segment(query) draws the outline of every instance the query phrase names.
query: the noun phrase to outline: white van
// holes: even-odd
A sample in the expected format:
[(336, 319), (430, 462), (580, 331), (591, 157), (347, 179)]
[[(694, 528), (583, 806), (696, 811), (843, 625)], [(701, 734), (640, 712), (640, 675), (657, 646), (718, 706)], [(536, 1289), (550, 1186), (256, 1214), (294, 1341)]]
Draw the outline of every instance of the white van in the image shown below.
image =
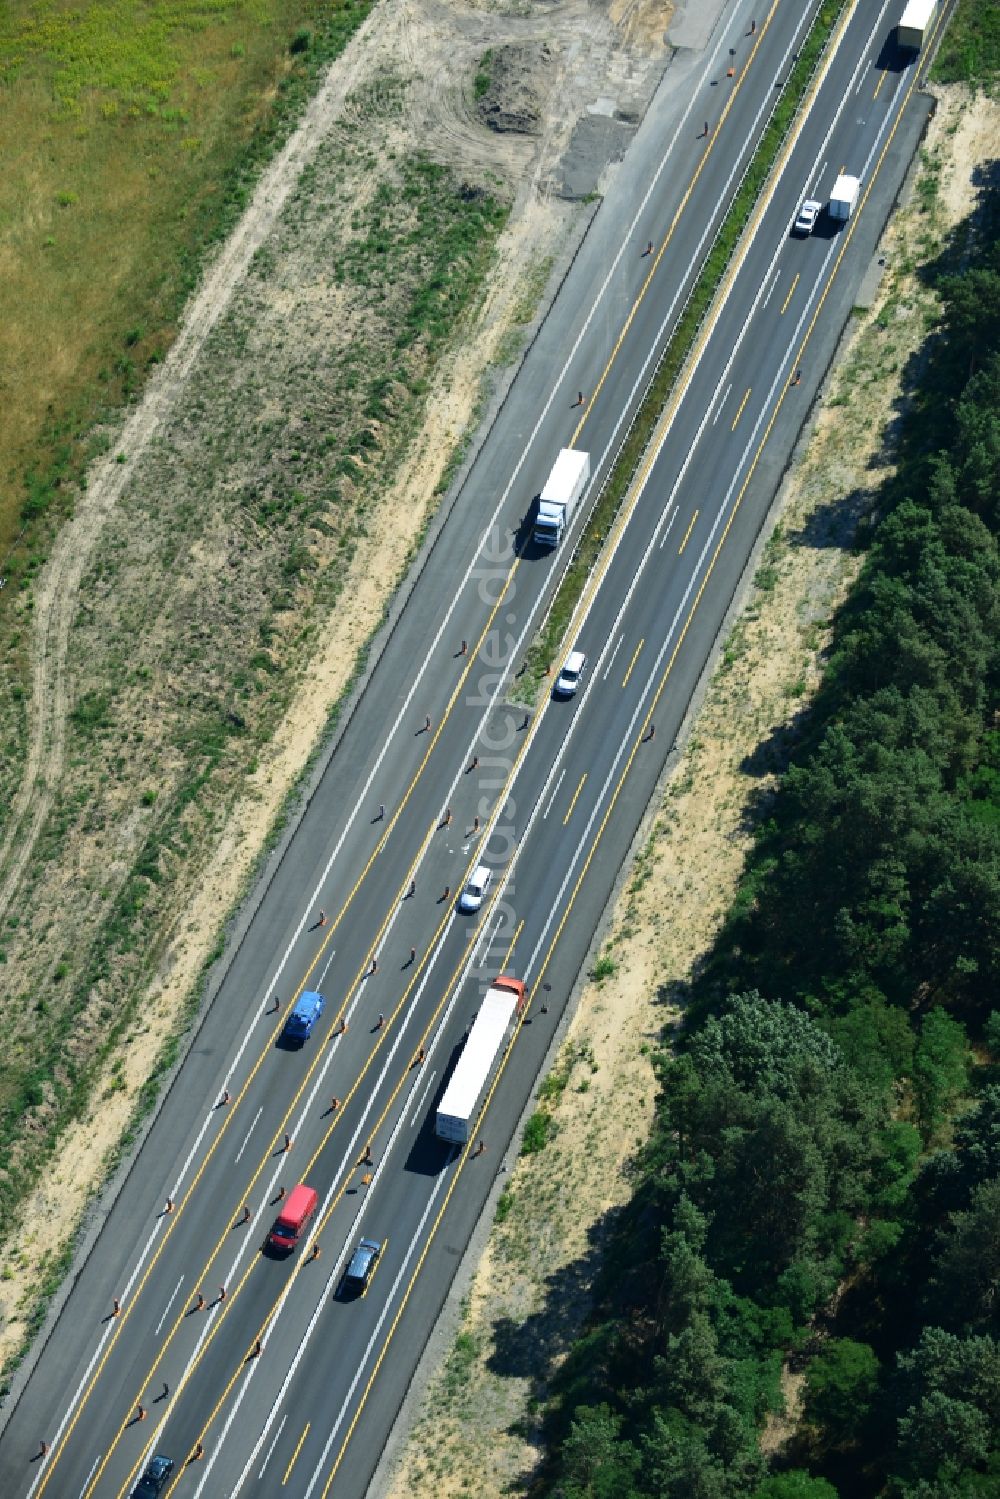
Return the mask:
[(559, 697), (569, 697), (575, 694), (585, 667), (587, 658), (583, 652), (575, 650), (569, 653), (554, 686), (554, 694)]

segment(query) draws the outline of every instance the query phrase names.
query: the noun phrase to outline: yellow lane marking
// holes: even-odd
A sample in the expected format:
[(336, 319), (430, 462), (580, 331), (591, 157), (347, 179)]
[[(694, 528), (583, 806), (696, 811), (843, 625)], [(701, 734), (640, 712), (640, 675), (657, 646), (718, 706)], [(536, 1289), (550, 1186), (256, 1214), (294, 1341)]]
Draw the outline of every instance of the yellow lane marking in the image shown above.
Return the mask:
[[(39, 1496), (47, 1483), (56, 1462), (63, 1452), (83, 1409), (92, 1394), (125, 1324), (191, 1198), (272, 1046), (275, 1037), (272, 1030), (239, 1093), (227, 1109), (223, 1123), (177, 1208), (133, 1296), (122, 1310), (122, 1316), (38, 1489)], [(292, 1007), (318, 965), (336, 929), (414, 789), (475, 660), (474, 652), (466, 663), (443, 718), (400, 805), (334, 921), (288, 1004)], [(370, 967), (372, 957), (436, 830), (436, 821), (429, 826), (336, 1017), (339, 1021)], [(311, 1079), (337, 1033), (332, 1031), (315, 1055), (245, 1190), (241, 1193), (240, 1204), (246, 1200), (262, 1173)], [(187, 1312), (180, 1312), (140, 1387), (149, 1383), (182, 1324)], [(111, 1446), (107, 1450), (83, 1497), (89, 1499), (128, 1424), (131, 1415), (126, 1415)], [(476, 645), (478, 651), (509, 591), (518, 564), (516, 560)], [(237, 1210), (235, 1206), (196, 1283), (207, 1279), (213, 1263), (229, 1237), (231, 1222)]]
[(389, 1241), (386, 1239), (382, 1241), (382, 1245), (368, 1280), (362, 1292), (362, 1300), (366, 1297), (377, 1272), (381, 1265)]
[(737, 425), (751, 393), (752, 388), (748, 388), (743, 397), (732, 424), (731, 431), (735, 431)]
[(622, 682), (623, 690), (627, 685), (644, 642), (644, 638), (642, 638), (636, 648), (628, 668)]
[(681, 200), (662, 243), (656, 254), (592, 394), (586, 403), (580, 419), (571, 437), (570, 446), (576, 447), (585, 423), (610, 372), (665, 253), (669, 246), (690, 198), (707, 163), (729, 113), (733, 108), (740, 89), (754, 61), (780, 0), (775, 0), (759, 32), (740, 77), (736, 81)]
[[(400, 1320), (407, 1305), (425, 1260), (463, 1170), (470, 1159), (474, 1141), (480, 1138), (482, 1123), (516, 1043), (528, 1009), (527, 1004), (518, 1021), (478, 1115), (475, 1129), (471, 1131), (463, 1152), (414, 1268), (413, 1272), (359, 1401), (357, 1409), (349, 1425), (320, 1498), (327, 1499), (335, 1476)], [(522, 920), (517, 928), (500, 970), (504, 972), (524, 924)]]
[[(532, 1000), (541, 986), (546, 971), (635, 757), (648, 732), (653, 716), (715, 566), (787, 394), (787, 389), (780, 396), (764, 431), (737, 497), (730, 516), (722, 532), (674, 648), (596, 834), (552, 939), (532, 991)], [(843, 243), (799, 348), (799, 358), (804, 354), (861, 214), (856, 213), (849, 224)], [(903, 116), (904, 102), (886, 140), (859, 206), (863, 207), (873, 187)]]
[(682, 555), (687, 545), (697, 520), (700, 511), (696, 508), (678, 550), (678, 556)]
[[(645, 736), (685, 635), (701, 599), (705, 587), (760, 458), (785, 396), (783, 393), (770, 419), (753, 461), (689, 614), (682, 634), (668, 663), (639, 735), (633, 747), (566, 908), (551, 942), (530, 999), (541, 989), (545, 973), (617, 799), (642, 740)], [(320, 1499), (326, 1499), (398, 1325), (467, 1160), (472, 1140), (476, 1135), (505, 1069), (530, 1005), (531, 1000), (509, 1045), (485, 1100), (477, 1125), (432, 1226), (413, 1273), (332, 1467)], [(854, 228), (851, 224), (842, 249), (800, 348), (800, 353), (804, 350), (814, 329), (820, 306), (827, 295)], [(902, 117), (902, 108), (884, 146), (871, 181), (876, 178)], [(847, 16), (842, 18), (842, 29), (847, 25)]]
[[(320, 1144), (300, 1173), (301, 1181), (308, 1177), (357, 1092), (396, 1019), (403, 1010), (450, 916), (451, 910), (449, 903), (417, 968), (412, 972), (404, 993), (379, 1034), (379, 1038), (326, 1130)], [(174, 1391), (174, 1396), (153, 1436), (154, 1445), (174, 1406), (216, 1336), (243, 1288), (250, 1272), (260, 1261), (255, 1255), (237, 1285), (228, 1295), (224, 1308), (215, 1318), (208, 1336)], [(443, 995), (419, 1039), (418, 1046), (423, 1046), (448, 998), (468, 955), (464, 952), (444, 988)], [(412, 1063), (407, 1063), (380, 1115), (371, 1124), (370, 1139), (375, 1137), (412, 1070)], [(317, 1240), (345, 1194), (357, 1165), (351, 1164), (340, 1187), (314, 1232), (313, 1238)], [(288, 1281), (269, 1311), (258, 1335), (262, 1339), (283, 1294), (296, 1278), (302, 1265), (309, 1262), (299, 1255)], [(202, 1440), (243, 1365), (242, 1361), (199, 1434)], [(121, 1499), (138, 1471), (141, 1459), (131, 1470), (119, 1495)], [(155, 1363), (141, 1388), (145, 1388), (156, 1369)], [(486, 914), (499, 895), (495, 890)], [(106, 1457), (95, 1480), (101, 1476), (107, 1461)], [(131, 1411), (119, 1433), (127, 1426)]]
[(282, 1482), (282, 1486), (286, 1485), (290, 1476), (303, 1444), (310, 1428), (311, 1423), (307, 1422), (283, 1477)]
[(876, 99), (887, 74), (883, 71), (880, 75), (873, 94), (873, 99)]
[[(785, 398), (784, 392), (775, 406), (697, 592), (645, 718), (602, 819), (550, 944), (532, 992), (532, 1000), (542, 984), (547, 969), (606, 828), (639, 748), (646, 736), (648, 728), (710, 579)], [(508, 1061), (524, 1020), (523, 1014), (480, 1111), (476, 1132), (472, 1132), (461, 1161), (439, 1210), (353, 1418), (346, 1433), (321, 1497), (326, 1498), (361, 1413), (456, 1185)], [(857, 215), (850, 224), (842, 246), (799, 349), (799, 357), (804, 353), (857, 223)], [(861, 205), (870, 193), (902, 118), (902, 108), (887, 138)], [(513, 937), (512, 948), (520, 933), (523, 922)]]
[(515, 557), (500, 594), (490, 613), (473, 650), (468, 651), (464, 667), (457, 681), (437, 728), (430, 735), (425, 753), (405, 793), (387, 823), (380, 839), (332, 922), (326, 937), (303, 980), (303, 986), (315, 968), (357, 893), (404, 811), (442, 734), (476, 661), (478, 652), (491, 628), (495, 618), (508, 596), (521, 560)]
[(800, 274), (796, 273), (786, 298), (780, 310), (780, 315), (784, 315), (790, 302), (800, 278)]
[(569, 808), (563, 820), (563, 826), (567, 825), (571, 817), (577, 801), (587, 777), (586, 771), (582, 776), (571, 801)]
[[(93, 1375), (90, 1383), (61, 1440), (57, 1449), (53, 1454), (39, 1485), (38, 1490), (39, 1497), (47, 1484), (58, 1462), (62, 1455), (82, 1412), (85, 1405), (89, 1399), (102, 1373), (107, 1360), (116, 1345), (118, 1339), (152, 1272), (175, 1227), (184, 1206), (189, 1200), (214, 1153), (215, 1149), (221, 1140), (235, 1115), (235, 1107), (227, 1111), (227, 1117), (208, 1154), (193, 1179), (192, 1184), (171, 1220), (158, 1248), (151, 1260), (134, 1294), (129, 1300), (127, 1306), (123, 1308), (122, 1316), (118, 1323), (115, 1333), (99, 1363)], [(651, 268), (643, 289), (643, 294), (663, 255), (672, 236), (681, 212), (692, 192), (708, 155), (708, 148), (704, 155), (686, 192), (685, 197), (672, 224), (669, 232)], [(803, 101), (799, 113), (799, 118), (802, 119), (807, 114), (812, 98), (814, 98), (820, 87), (828, 69), (828, 67), (819, 71), (813, 81), (811, 92)], [(238, 1097), (236, 1103), (241, 1101), (256, 1073), (270, 1049), (270, 1039), (260, 1056)], [(610, 372), (613, 363), (628, 326), (627, 324), (618, 341), (598, 385), (599, 390)], [(838, 31), (842, 34), (856, 9), (857, 0), (845, 9), (842, 14), (838, 26)], [(738, 267), (734, 264), (719, 291), (719, 299), (724, 299), (735, 276)], [(630, 506), (624, 507), (618, 518), (617, 527), (621, 529), (638, 500), (638, 491)], [(595, 391), (594, 396), (588, 404), (583, 416), (574, 434), (572, 441), (575, 443), (593, 404), (597, 391)], [(716, 138), (727, 113), (736, 97), (736, 91), (734, 90), (724, 111), (710, 145), (714, 144)], [(703, 347), (709, 336), (711, 326), (714, 320), (709, 316), (706, 320), (705, 328), (696, 350), (700, 351), (700, 347)], [(586, 593), (591, 594), (600, 584), (606, 571), (607, 563), (603, 568), (596, 570), (592, 587)], [(764, 23), (758, 36), (757, 46), (759, 46), (776, 9), (778, 0), (776, 2)], [(670, 404), (666, 415), (667, 421), (661, 421), (661, 430), (672, 417), (672, 413), (679, 401), (683, 392), (682, 390)], [(795, 143), (798, 132), (792, 132), (786, 144), (784, 156), (786, 160)], [(762, 198), (757, 211), (754, 222), (748, 227), (747, 236), (751, 237), (758, 217), (762, 214), (765, 206)], [(827, 58), (832, 61), (840, 38), (831, 38), (831, 44), (828, 49)], [(654, 462), (656, 453), (652, 451), (643, 467), (643, 480)], [(504, 597), (518, 565), (516, 559), (500, 599)], [(889, 136), (889, 142), (893, 138), (901, 116), (902, 110)], [(424, 760), (418, 770), (414, 780), (414, 786), (428, 757), (425, 755)], [(637, 301), (629, 318), (630, 324), (639, 305)], [(532, 736), (526, 736), (521, 746), (523, 751)], [(436, 742), (440, 732), (440, 726), (438, 732), (434, 737), (434, 741), (428, 747), (429, 751)], [(812, 323), (803, 343), (803, 348), (812, 330)], [(301, 991), (308, 979), (308, 974), (297, 992)], [(612, 549), (606, 547), (606, 556), (610, 556)], [(522, 756), (518, 755), (515, 759), (515, 768)], [(213, 1253), (213, 1260), (223, 1240), (220, 1240), (220, 1244)], [(756, 51), (756, 46), (749, 60), (752, 61)], [(879, 162), (879, 166), (884, 158), (885, 148)], [(384, 837), (380, 842), (380, 849), (384, 844)], [(466, 670), (471, 669), (471, 658)], [(343, 914), (343, 910), (336, 919), (340, 920)], [(332, 933), (329, 933), (326, 939), (327, 943)], [(845, 240), (845, 249), (850, 235)], [(454, 696), (449, 707), (449, 712), (454, 700)], [(487, 625), (486, 630), (490, 627), (491, 620)], [(910, 93), (914, 84), (910, 84)], [(318, 1062), (320, 1053), (316, 1053)], [(641, 483), (637, 488), (641, 490)], [(864, 197), (867, 198), (867, 190)], [(853, 224), (850, 231), (853, 232)], [(315, 962), (309, 971), (315, 966)], [(287, 1113), (285, 1118), (287, 1122)], [(356, 883), (360, 884), (360, 880)], [(88, 1492), (92, 1492), (92, 1488)]]
[[(257, 1342), (263, 1342), (281, 1297), (279, 1296), (258, 1329), (255, 1339), (249, 1344), (247, 1354), (235, 1368), (221, 1394), (204, 1424), (192, 1449), (192, 1454), (199, 1442), (204, 1444), (207, 1433), (229, 1396), (232, 1389), (246, 1365)], [(420, 1041), (425, 1041), (451, 993), (459, 974), (467, 959), (466, 953), (460, 960), (444, 990), (442, 999), (427, 1026)], [(316, 1228), (313, 1239), (318, 1240), (343, 1196), (349, 1176), (336, 1198)], [(515, 931), (498, 971), (504, 972), (524, 924), (523, 919)], [(304, 1264), (310, 1262), (300, 1254), (289, 1279), (289, 1287)], [(410, 1070), (409, 1067), (394, 1091), (393, 1095), (382, 1116), (383, 1120)], [(170, 1499), (180, 1479), (180, 1472), (165, 1494), (164, 1499)], [(344, 1113), (341, 1109), (338, 1118)], [(467, 1150), (472, 1146), (470, 1141)]]

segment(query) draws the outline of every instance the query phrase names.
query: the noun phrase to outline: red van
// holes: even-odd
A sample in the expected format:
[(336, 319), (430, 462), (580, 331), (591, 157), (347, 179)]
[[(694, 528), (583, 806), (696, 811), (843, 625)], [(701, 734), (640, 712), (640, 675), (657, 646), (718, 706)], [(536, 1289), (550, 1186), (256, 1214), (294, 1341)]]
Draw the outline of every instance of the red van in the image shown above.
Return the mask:
[(293, 1188), (273, 1226), (268, 1239), (268, 1248), (279, 1253), (287, 1253), (293, 1250), (314, 1213), (318, 1202), (317, 1191), (304, 1184), (299, 1184)]

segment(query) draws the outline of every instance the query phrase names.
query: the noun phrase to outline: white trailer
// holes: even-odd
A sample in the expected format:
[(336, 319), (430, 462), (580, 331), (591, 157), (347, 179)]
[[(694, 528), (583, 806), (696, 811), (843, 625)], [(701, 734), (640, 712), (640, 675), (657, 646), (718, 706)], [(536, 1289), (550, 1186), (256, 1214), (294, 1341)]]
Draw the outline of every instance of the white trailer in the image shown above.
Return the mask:
[(937, 0), (908, 0), (897, 27), (897, 43), (901, 49), (919, 51), (924, 43), (935, 13)]
[(437, 1110), (435, 1132), (439, 1138), (450, 1143), (466, 1144), (484, 1090), (514, 1018), (524, 1006), (525, 986), (523, 981), (507, 976), (499, 976), (489, 989), (467, 1038), (460, 1057)]
[(846, 222), (854, 211), (860, 194), (860, 180), (855, 176), (841, 173), (836, 180), (829, 202), (829, 214), (832, 219), (839, 222)]
[(538, 544), (554, 548), (558, 546), (571, 521), (576, 505), (583, 493), (590, 476), (590, 454), (580, 450), (562, 449), (539, 497), (534, 529), (534, 540)]

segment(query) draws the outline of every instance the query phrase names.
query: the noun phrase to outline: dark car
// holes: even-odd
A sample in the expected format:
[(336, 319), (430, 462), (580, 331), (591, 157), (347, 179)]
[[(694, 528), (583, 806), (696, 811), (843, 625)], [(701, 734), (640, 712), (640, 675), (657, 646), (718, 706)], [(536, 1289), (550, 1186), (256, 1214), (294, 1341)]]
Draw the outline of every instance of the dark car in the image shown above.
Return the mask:
[(130, 1499), (157, 1499), (164, 1489), (170, 1476), (174, 1472), (175, 1462), (161, 1453), (151, 1459), (137, 1485), (131, 1492)]
[(324, 999), (319, 993), (306, 991), (301, 995), (289, 1015), (284, 1028), (284, 1038), (294, 1042), (301, 1042), (309, 1037), (324, 1008)]
[(343, 1289), (347, 1294), (362, 1294), (366, 1292), (384, 1245), (375, 1241), (362, 1238), (351, 1259), (344, 1276)]

